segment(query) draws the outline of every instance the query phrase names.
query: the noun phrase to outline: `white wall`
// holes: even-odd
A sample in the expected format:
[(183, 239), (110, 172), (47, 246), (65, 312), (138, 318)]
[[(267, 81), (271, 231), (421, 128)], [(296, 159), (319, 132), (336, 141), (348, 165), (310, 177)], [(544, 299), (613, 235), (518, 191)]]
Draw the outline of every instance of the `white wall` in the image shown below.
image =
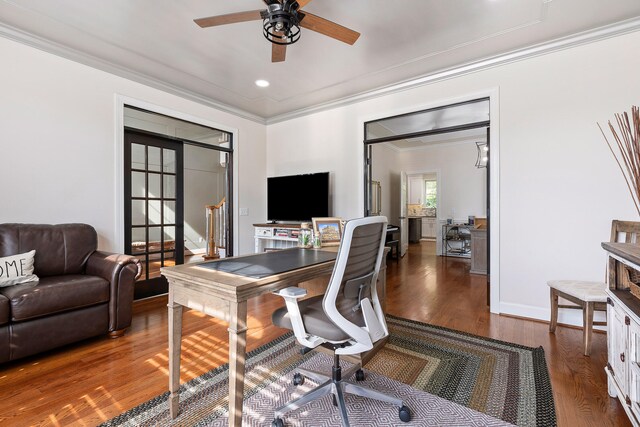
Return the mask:
[(636, 32), (486, 70), (267, 126), (267, 172), (306, 173), (311, 167), (334, 171), (337, 191), (335, 198), (336, 215), (348, 218), (362, 215), (362, 125), (363, 121), (448, 103), (452, 100), (497, 88), (499, 95), (500, 187), (500, 309), (506, 313), (549, 319), (547, 279), (570, 278), (600, 280), (604, 279), (605, 257), (599, 243), (608, 240), (611, 219), (638, 220), (622, 178), (596, 126), (639, 101), (640, 83), (637, 72), (640, 67), (640, 55), (629, 55), (629, 46), (640, 45), (640, 33)]
[(205, 148), (185, 144), (184, 151), (184, 228), (185, 248), (194, 251), (206, 249), (206, 225), (205, 206), (219, 203), (225, 195), (225, 183), (226, 169), (220, 166), (220, 152)]
[(466, 221), (469, 215), (486, 217), (486, 168), (479, 169), (475, 167), (477, 156), (476, 144), (472, 141), (468, 143), (463, 143), (436, 145), (420, 150), (405, 150), (398, 153), (397, 165), (406, 173), (432, 171), (440, 171), (438, 184), (439, 202), (437, 213), (439, 219), (451, 218), (458, 221)]
[[(375, 144), (372, 148), (372, 180), (380, 181), (382, 189), (382, 214), (388, 217), (390, 223), (397, 224), (400, 213), (400, 170), (410, 174), (418, 172), (439, 172), (440, 176), (438, 187), (440, 205), (436, 212), (440, 219), (450, 218), (465, 222), (470, 214), (479, 217), (486, 217), (486, 180), (487, 170), (475, 168), (477, 150), (474, 141), (463, 143), (431, 145), (419, 150), (396, 150), (384, 144)], [(435, 173), (431, 175), (420, 174), (423, 180), (429, 177), (435, 178)]]
[(0, 78), (3, 83), (0, 98), (0, 181), (6, 186), (0, 210), (0, 222), (22, 222), (45, 223), (84, 222), (94, 225), (99, 235), (99, 247), (111, 251), (121, 246), (122, 237), (116, 233), (116, 131), (115, 102), (117, 94), (137, 99), (238, 130), (239, 182), (239, 199), (236, 206), (248, 208), (249, 216), (239, 217), (239, 253), (251, 253), (253, 248), (253, 223), (265, 221), (265, 191), (257, 183), (265, 183), (265, 126), (50, 54), (0, 37), (0, 55), (3, 59)]

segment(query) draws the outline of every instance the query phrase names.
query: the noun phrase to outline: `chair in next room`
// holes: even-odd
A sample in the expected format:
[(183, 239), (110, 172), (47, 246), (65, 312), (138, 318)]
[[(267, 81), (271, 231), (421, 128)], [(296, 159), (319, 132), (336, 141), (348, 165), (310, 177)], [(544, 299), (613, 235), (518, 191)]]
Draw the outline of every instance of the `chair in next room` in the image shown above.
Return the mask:
[[(578, 309), (583, 310), (583, 352), (585, 356), (589, 356), (591, 352), (592, 331), (594, 325), (604, 326), (607, 322), (593, 322), (594, 311), (606, 311), (607, 296), (605, 292), (606, 284), (602, 282), (575, 280), (552, 280), (547, 282), (550, 288), (551, 310), (551, 318), (549, 328), (550, 332), (554, 333), (556, 328), (559, 308)], [(638, 237), (640, 233), (640, 223), (634, 222), (613, 220), (610, 241), (640, 244)], [(562, 304), (558, 303), (559, 297), (569, 301), (574, 305)]]
[(298, 301), (307, 294), (305, 289), (291, 287), (275, 292), (285, 299), (286, 306), (274, 312), (272, 319), (274, 325), (293, 330), (298, 342), (309, 349), (322, 346), (334, 352), (334, 363), (331, 375), (299, 368), (293, 379), (293, 383), (298, 386), (305, 381), (301, 374), (319, 384), (316, 388), (275, 410), (274, 427), (284, 427), (283, 415), (324, 396), (333, 394), (334, 403), (338, 408), (343, 426), (349, 426), (344, 394), (348, 393), (389, 403), (397, 408), (400, 420), (407, 422), (411, 419), (411, 412), (400, 399), (361, 386), (348, 380), (355, 372), (357, 381), (365, 378), (360, 364), (355, 364), (343, 373), (340, 364), (340, 355), (355, 355), (371, 350), (376, 342), (388, 336), (388, 329), (377, 294), (376, 286), (383, 255), (386, 230), (386, 217), (377, 216), (358, 219), (347, 222), (329, 285), (325, 294)]

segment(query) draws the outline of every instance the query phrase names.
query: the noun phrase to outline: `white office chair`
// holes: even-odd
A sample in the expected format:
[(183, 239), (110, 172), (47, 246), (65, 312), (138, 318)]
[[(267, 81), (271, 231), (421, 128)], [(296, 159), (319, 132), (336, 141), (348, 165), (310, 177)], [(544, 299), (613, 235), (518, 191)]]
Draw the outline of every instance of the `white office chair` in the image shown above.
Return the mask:
[(293, 383), (298, 386), (304, 382), (303, 374), (321, 385), (276, 410), (272, 427), (283, 427), (284, 423), (281, 417), (288, 412), (299, 408), (312, 401), (331, 393), (340, 412), (343, 426), (349, 427), (344, 392), (393, 404), (398, 408), (400, 421), (409, 422), (412, 414), (401, 400), (342, 379), (356, 374), (357, 381), (365, 378), (360, 364), (356, 364), (343, 374), (340, 365), (340, 355), (360, 354), (373, 348), (374, 343), (388, 335), (387, 327), (377, 294), (376, 285), (383, 254), (387, 220), (382, 216), (357, 219), (347, 222), (329, 285), (326, 294), (299, 301), (306, 293), (306, 289), (291, 287), (275, 292), (285, 299), (286, 306), (274, 312), (272, 318), (273, 325), (293, 330), (298, 342), (309, 349), (320, 345), (334, 350), (334, 364), (331, 376), (300, 368), (293, 378)]

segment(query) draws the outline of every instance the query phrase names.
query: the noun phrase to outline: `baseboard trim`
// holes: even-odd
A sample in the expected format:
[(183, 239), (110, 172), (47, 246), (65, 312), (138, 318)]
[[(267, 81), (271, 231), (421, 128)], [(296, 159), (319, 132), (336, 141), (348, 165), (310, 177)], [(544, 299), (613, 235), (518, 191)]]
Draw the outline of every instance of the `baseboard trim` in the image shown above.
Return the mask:
[[(551, 322), (548, 320), (535, 319), (516, 315), (508, 314), (501, 313), (500, 316), (506, 317), (508, 318), (519, 319), (532, 322), (544, 324), (548, 325)], [(577, 330), (581, 330), (583, 329), (581, 325), (579, 326), (562, 323), (558, 323), (557, 326), (559, 326)], [(602, 329), (594, 329), (593, 333), (606, 333), (606, 330)]]
[[(512, 303), (500, 302), (500, 314), (502, 315), (549, 323), (550, 315), (550, 308), (546, 308)], [(578, 310), (563, 309), (559, 309), (558, 316), (558, 324), (564, 326), (575, 327), (582, 330), (582, 311)], [(598, 311), (594, 313), (594, 321), (606, 321), (606, 312)], [(606, 331), (606, 327), (602, 326), (594, 326), (594, 330)]]

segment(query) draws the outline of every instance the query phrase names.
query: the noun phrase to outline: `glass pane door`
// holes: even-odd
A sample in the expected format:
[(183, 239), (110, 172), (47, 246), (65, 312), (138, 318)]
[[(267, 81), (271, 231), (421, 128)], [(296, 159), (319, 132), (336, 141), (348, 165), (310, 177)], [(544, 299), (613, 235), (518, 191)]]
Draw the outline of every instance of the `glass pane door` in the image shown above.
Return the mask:
[(184, 260), (183, 216), (183, 143), (152, 135), (125, 130), (125, 252), (137, 257), (143, 265), (143, 273), (135, 284), (134, 298), (138, 299), (166, 293), (169, 285), (159, 271), (161, 267), (182, 264)]

